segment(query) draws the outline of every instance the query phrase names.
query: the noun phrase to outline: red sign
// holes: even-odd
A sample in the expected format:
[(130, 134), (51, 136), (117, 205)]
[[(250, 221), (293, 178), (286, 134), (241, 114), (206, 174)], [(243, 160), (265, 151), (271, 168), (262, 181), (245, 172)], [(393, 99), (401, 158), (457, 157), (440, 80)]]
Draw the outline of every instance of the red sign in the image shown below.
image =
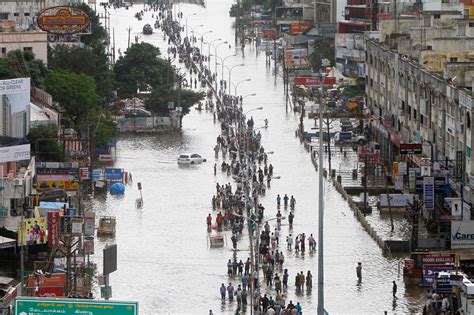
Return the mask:
[(37, 24), (42, 30), (52, 34), (68, 35), (73, 34), (80, 33), (86, 29), (89, 26), (90, 22), (89, 16), (82, 10), (76, 7), (70, 6), (58, 6), (46, 8), (37, 14)]
[(422, 261), (423, 265), (438, 266), (451, 265), (455, 265), (456, 258), (456, 254), (452, 253), (441, 253), (437, 254), (431, 254), (425, 255), (422, 257)]
[(263, 38), (269, 39), (273, 39), (277, 37), (278, 33), (277, 29), (271, 28), (269, 29), (263, 29), (262, 32)]
[(401, 144), (400, 145), (400, 154), (421, 154), (422, 152), (422, 144), (420, 143), (403, 143)]
[[(319, 78), (315, 77), (295, 77), (294, 80), (294, 84), (297, 85), (302, 85), (307, 87), (312, 86), (319, 86), (320, 82)], [(332, 85), (336, 83), (336, 78), (334, 77), (325, 77), (324, 80), (324, 85)]]
[(374, 148), (369, 146), (361, 146), (358, 148), (359, 162), (378, 163), (380, 160), (380, 150)]
[(50, 211), (47, 215), (48, 239), (48, 243), (49, 247), (53, 247), (53, 246), (58, 244), (59, 243), (60, 233), (60, 216), (59, 212)]
[(64, 287), (66, 283), (66, 273), (55, 273), (47, 275), (37, 276), (31, 274), (27, 279), (27, 283), (26, 287), (31, 290), (34, 290), (36, 296), (41, 297), (64, 297)]
[(302, 22), (298, 23), (294, 23), (290, 24), (290, 34), (292, 34), (293, 35), (302, 33), (306, 31), (310, 28), (311, 28), (311, 23), (307, 22)]

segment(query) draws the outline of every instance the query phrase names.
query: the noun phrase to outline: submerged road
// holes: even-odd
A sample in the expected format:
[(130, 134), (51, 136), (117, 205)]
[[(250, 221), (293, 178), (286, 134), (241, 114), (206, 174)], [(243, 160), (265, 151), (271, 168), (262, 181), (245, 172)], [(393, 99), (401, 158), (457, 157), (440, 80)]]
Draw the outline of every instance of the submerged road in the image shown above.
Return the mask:
[[(211, 200), (217, 183), (232, 183), (232, 179), (218, 171), (217, 176), (213, 174), (214, 163), (221, 164), (222, 160), (215, 160), (213, 150), (220, 128), (210, 112), (193, 110), (184, 118), (182, 131), (174, 134), (120, 136), (117, 143), (117, 166), (133, 173), (134, 182), (123, 197), (100, 195), (93, 198), (92, 205), (98, 215), (112, 215), (117, 217), (117, 236), (113, 242), (118, 244), (119, 259), (117, 271), (109, 276), (114, 300), (139, 300), (141, 314), (176, 313), (206, 314), (211, 309), (216, 313), (232, 314), (237, 303), (220, 303), (219, 284), (229, 282), (226, 273), (226, 261), (232, 257), (230, 231), (226, 232), (227, 246), (219, 249), (209, 248), (205, 217), (212, 211)], [(263, 110), (252, 112), (256, 128), (263, 126), (265, 118), (269, 120), (269, 128), (261, 130), (265, 151), (275, 151), (268, 159), (274, 165), (274, 174), (282, 179), (272, 181), (272, 186), (261, 200), (266, 209), (265, 217), (274, 217), (276, 213), (276, 195), (294, 195), (297, 200), (293, 234), (305, 233), (317, 235), (317, 210), (318, 198), (317, 175), (307, 152), (294, 136), (300, 117), (286, 110), (281, 75), (274, 76), (273, 64), (269, 69), (265, 64), (265, 56), (261, 52), (257, 55), (254, 47), (246, 47), (244, 57), (240, 48), (235, 49), (232, 22), (228, 15), (232, 0), (209, 0), (206, 8), (183, 4), (178, 7), (188, 17), (188, 26), (201, 33), (212, 30), (205, 38), (209, 40), (221, 38), (232, 45), (221, 45), (218, 50), (219, 57), (238, 54), (227, 59), (225, 65), (245, 64), (232, 71), (232, 83), (251, 78), (238, 86), (238, 95), (257, 94), (244, 99), (244, 112), (263, 105)], [(386, 259), (376, 244), (361, 227), (346, 203), (329, 183), (325, 181), (325, 298), (325, 308), (330, 314), (353, 313), (411, 313), (420, 311), (419, 291), (407, 291), (398, 272), (398, 259)], [(315, 314), (317, 306), (317, 254), (296, 255), (282, 247), (290, 276), (287, 301), (300, 302), (305, 314)], [(122, 52), (126, 51), (128, 36), (126, 28), (132, 27), (132, 42), (137, 34), (140, 39), (158, 46), (166, 58), (167, 43), (160, 30), (149, 36), (138, 34), (146, 22), (153, 25), (152, 12), (146, 12), (142, 22), (132, 16), (144, 6), (136, 5), (128, 10), (123, 9), (111, 10), (111, 27), (115, 31), (116, 45)], [(294, 276), (298, 271), (313, 272), (313, 290), (297, 294), (294, 284)], [(187, 152), (201, 154), (209, 159), (206, 163), (188, 167), (179, 166), (176, 162), (178, 155)], [(238, 259), (247, 260), (248, 238), (245, 234), (239, 244)], [(97, 239), (94, 259), (101, 271), (102, 249), (107, 242)], [(135, 199), (140, 195), (135, 185), (138, 181), (142, 182), (144, 202), (143, 209), (135, 209)], [(363, 280), (358, 284), (355, 268), (359, 260), (363, 266)], [(391, 292), (393, 279), (398, 283), (398, 298), (394, 299)], [(281, 241), (289, 234), (287, 225), (283, 225)], [(203, 51), (207, 55), (207, 44)]]

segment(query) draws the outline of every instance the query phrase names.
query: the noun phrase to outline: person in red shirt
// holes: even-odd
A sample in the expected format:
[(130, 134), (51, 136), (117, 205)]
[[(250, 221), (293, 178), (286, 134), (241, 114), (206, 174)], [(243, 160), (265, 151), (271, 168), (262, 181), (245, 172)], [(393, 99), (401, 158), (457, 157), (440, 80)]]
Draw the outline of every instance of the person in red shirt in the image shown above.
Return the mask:
[(222, 231), (222, 229), (223, 217), (221, 213), (219, 212), (217, 215), (216, 219), (216, 223), (217, 225), (218, 231)]
[(209, 231), (211, 228), (212, 221), (212, 217), (210, 213), (209, 214), (206, 220), (207, 222), (207, 227)]

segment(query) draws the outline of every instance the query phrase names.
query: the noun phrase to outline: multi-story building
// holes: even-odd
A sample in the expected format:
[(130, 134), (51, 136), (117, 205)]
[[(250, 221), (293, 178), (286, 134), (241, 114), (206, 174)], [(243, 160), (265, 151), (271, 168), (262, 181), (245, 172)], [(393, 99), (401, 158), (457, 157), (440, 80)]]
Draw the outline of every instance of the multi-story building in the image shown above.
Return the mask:
[[(437, 2), (424, 3), (420, 14), (409, 17), (383, 20), (379, 24), (379, 40), (366, 39), (366, 83), (367, 103), (373, 115), (371, 122), (375, 137), (381, 144), (382, 157), (391, 164), (398, 154), (401, 143), (422, 143), (424, 156), (430, 158), (432, 162), (453, 169), (459, 165), (459, 157), (462, 156), (464, 184), (473, 178), (474, 172), (471, 149), (474, 145), (473, 129), (471, 120), (472, 102), (471, 94), (474, 71), (474, 39), (471, 35), (474, 29), (469, 22), (463, 18), (463, 8), (458, 2), (441, 0)], [(420, 164), (420, 158), (412, 156), (413, 162)]]
[(47, 65), (47, 54), (48, 40), (46, 32), (38, 31), (13, 31), (11, 32), (0, 32), (0, 57), (5, 57), (10, 51), (19, 50), (26, 52), (30, 52), (34, 53), (36, 59), (42, 60)]

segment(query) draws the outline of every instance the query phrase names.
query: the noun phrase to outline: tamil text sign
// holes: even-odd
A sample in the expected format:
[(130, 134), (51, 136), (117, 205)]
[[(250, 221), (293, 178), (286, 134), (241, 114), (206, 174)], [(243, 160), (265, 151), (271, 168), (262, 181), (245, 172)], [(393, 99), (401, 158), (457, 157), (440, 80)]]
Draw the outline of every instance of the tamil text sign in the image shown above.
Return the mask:
[(19, 297), (15, 299), (15, 315), (26, 314), (44, 315), (57, 314), (68, 315), (83, 314), (106, 315), (138, 315), (138, 302), (103, 301), (71, 299), (57, 299), (35, 298)]
[(89, 26), (90, 22), (89, 16), (79, 8), (71, 6), (57, 6), (53, 7), (47, 8), (39, 12), (37, 16), (37, 24), (42, 30), (52, 34), (66, 35), (80, 33), (86, 29)]
[(0, 163), (8, 162), (25, 160), (29, 160), (31, 157), (30, 144), (26, 144), (24, 145), (20, 145), (5, 147), (1, 147), (0, 150)]
[[(319, 78), (313, 77), (295, 77), (293, 81), (295, 85), (302, 85), (307, 87), (314, 86), (319, 86), (321, 82)], [(323, 81), (324, 86), (325, 85), (331, 85), (336, 84), (336, 78), (334, 77), (325, 77)]]
[(474, 248), (474, 221), (451, 221), (451, 249), (463, 249)]

